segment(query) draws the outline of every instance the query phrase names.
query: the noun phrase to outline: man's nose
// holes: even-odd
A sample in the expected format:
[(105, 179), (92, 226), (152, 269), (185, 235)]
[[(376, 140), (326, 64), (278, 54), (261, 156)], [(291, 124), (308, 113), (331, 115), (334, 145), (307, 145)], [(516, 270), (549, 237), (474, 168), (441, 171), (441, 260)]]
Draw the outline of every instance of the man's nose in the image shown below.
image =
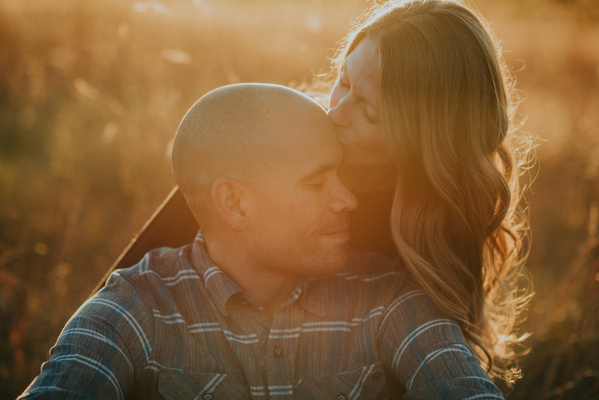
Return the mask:
[(358, 206), (358, 201), (355, 195), (344, 185), (339, 181), (338, 185), (332, 205), (332, 211), (336, 213), (353, 210)]

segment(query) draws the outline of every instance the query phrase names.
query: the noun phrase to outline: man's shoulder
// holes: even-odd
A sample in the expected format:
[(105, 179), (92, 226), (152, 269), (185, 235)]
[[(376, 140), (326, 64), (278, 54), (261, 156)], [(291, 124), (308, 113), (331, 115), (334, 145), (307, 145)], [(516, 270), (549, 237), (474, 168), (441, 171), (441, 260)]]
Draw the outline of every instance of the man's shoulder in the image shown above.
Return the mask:
[(125, 281), (129, 285), (139, 290), (147, 286), (154, 287), (167, 285), (174, 282), (183, 275), (198, 274), (189, 261), (188, 255), (190, 251), (191, 245), (187, 245), (182, 247), (176, 248), (164, 247), (153, 250), (145, 254), (143, 258), (136, 264), (131, 267), (114, 271), (110, 276), (106, 285), (107, 287), (114, 284), (119, 281)]

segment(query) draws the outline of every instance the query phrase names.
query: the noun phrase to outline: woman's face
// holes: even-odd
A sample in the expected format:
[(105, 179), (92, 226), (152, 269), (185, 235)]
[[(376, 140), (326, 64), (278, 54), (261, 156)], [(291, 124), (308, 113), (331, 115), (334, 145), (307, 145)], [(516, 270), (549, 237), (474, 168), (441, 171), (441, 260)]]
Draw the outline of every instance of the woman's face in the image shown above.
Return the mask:
[(337, 133), (344, 149), (344, 164), (353, 167), (381, 167), (390, 165), (390, 159), (383, 146), (380, 120), (379, 52), (375, 43), (370, 38), (363, 38), (344, 61), (341, 72), (330, 94), (329, 107), (329, 115), (337, 127)]

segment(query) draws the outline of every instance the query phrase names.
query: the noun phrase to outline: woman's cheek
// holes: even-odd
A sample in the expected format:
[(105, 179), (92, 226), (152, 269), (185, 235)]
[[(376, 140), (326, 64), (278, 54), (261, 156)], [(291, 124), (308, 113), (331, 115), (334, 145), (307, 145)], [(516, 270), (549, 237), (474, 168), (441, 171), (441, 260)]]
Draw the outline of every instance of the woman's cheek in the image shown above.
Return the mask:
[(384, 149), (382, 134), (380, 127), (372, 125), (365, 121), (362, 121), (356, 129), (359, 145), (366, 150), (377, 151), (383, 151)]

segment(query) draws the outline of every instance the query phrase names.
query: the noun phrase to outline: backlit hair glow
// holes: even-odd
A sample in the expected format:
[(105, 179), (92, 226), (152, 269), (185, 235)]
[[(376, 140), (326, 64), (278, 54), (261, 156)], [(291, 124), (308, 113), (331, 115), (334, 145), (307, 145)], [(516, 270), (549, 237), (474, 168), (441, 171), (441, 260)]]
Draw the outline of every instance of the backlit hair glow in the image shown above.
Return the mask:
[(513, 89), (513, 80), (501, 60), (500, 48), (492, 32), (482, 17), (458, 1), (412, 0), (386, 3), (373, 9), (348, 37), (346, 45), (337, 58), (338, 66), (363, 38), (375, 41), (379, 51), (381, 98), (381, 120), (384, 142), (399, 171), (391, 219), (393, 237), (401, 261), (413, 279), (460, 325), (468, 340), (491, 375), (512, 383), (518, 376), (518, 370), (511, 366), (515, 357), (515, 347), (526, 335), (518, 337), (513, 332), (518, 315), (530, 296), (521, 288), (525, 255), (526, 216), (521, 210), (520, 172), (529, 158), (529, 148), (514, 119), (518, 102)]

